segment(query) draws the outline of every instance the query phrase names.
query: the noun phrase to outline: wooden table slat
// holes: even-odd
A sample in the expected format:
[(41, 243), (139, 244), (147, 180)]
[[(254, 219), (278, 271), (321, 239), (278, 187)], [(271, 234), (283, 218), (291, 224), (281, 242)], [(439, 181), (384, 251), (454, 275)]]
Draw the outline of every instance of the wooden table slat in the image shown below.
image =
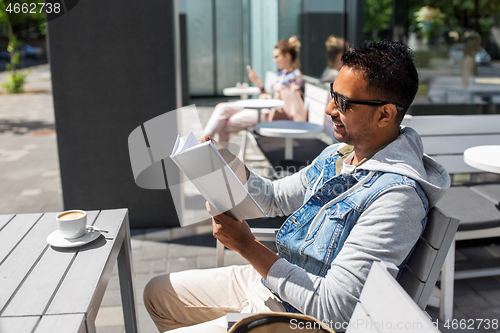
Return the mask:
[(82, 312), (82, 314), (71, 314), (61, 315), (43, 316), (40, 322), (35, 331), (35, 333), (60, 333), (75, 332), (82, 333), (86, 332), (85, 321), (85, 316)]
[[(74, 251), (58, 252), (48, 249), (44, 254), (24, 283), (7, 306), (3, 314), (5, 316), (19, 316), (42, 315), (48, 303), (55, 291), (65, 272), (75, 255)], [(29, 298), (30, 302), (26, 302)]]
[(10, 214), (12, 215), (0, 215), (0, 231), (14, 216), (14, 214)]
[[(108, 241), (101, 236), (98, 240), (94, 241), (91, 247), (86, 251), (82, 249), (77, 255), (73, 264), (69, 270), (57, 293), (46, 312), (47, 314), (70, 313), (86, 312), (91, 304), (93, 294), (98, 285), (108, 258), (112, 248), (112, 243)], [(81, 269), (86, 266), (90, 267), (86, 270)], [(87, 264), (89, 262), (93, 262), (91, 266)], [(71, 298), (71, 302), (67, 301)]]
[(0, 280), (2, 284), (0, 291), (0, 313), (19, 285), (34, 265), (41, 254), (47, 246), (46, 238), (51, 231), (50, 227), (54, 224), (53, 220), (56, 214), (45, 214), (31, 230), (26, 236), (23, 243), (19, 244), (6, 260), (0, 266)]
[(0, 248), (0, 262), (2, 262), (8, 254), (13, 247), (20, 241), (27, 232), (36, 222), (42, 214), (24, 214), (22, 215), (18, 215), (3, 228), (0, 234), (0, 244), (3, 244)]
[(116, 220), (123, 221), (123, 220), (127, 213), (127, 209), (117, 209), (113, 210), (102, 210), (95, 224), (96, 227), (103, 230), (108, 231), (108, 232), (102, 234), (107, 238), (115, 238), (118, 232), (120, 227), (116, 222)]
[(99, 216), (100, 212), (99, 210), (93, 210), (91, 211), (87, 211), (87, 225), (94, 225), (96, 221), (96, 218)]
[(13, 332), (31, 332), (40, 318), (38, 315), (33, 317), (0, 317), (0, 332), (4, 333)]

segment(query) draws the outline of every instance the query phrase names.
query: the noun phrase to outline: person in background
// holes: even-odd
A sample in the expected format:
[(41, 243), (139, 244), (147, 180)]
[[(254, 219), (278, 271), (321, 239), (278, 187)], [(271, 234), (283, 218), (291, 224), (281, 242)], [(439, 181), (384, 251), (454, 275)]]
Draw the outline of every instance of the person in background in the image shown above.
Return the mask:
[[(299, 69), (300, 65), (299, 58), (300, 41), (293, 35), (289, 40), (280, 40), (273, 51), (274, 61), (277, 65), (279, 71), (276, 79), (272, 86), (272, 90), (269, 94), (265, 92), (263, 83), (259, 76), (254, 70), (247, 66), (248, 75), (251, 82), (255, 83), (261, 90), (261, 94), (258, 98), (267, 98), (274, 96), (274, 92), (284, 86), (297, 86), (303, 93), (304, 83), (301, 71)], [(256, 126), (258, 119), (258, 114), (256, 110), (246, 109), (239, 108), (235, 103), (219, 103), (215, 108), (207, 124), (204, 129), (204, 133), (209, 136), (215, 138), (221, 143), (225, 143), (229, 141), (230, 133), (236, 133), (248, 127)], [(262, 122), (269, 121), (269, 110), (261, 110)]]
[(342, 38), (336, 37), (332, 35), (328, 37), (328, 38), (325, 44), (327, 49), (327, 66), (323, 72), (320, 78), (321, 82), (331, 83), (334, 82), (339, 73), (341, 66), (340, 60), (342, 55), (350, 45)]

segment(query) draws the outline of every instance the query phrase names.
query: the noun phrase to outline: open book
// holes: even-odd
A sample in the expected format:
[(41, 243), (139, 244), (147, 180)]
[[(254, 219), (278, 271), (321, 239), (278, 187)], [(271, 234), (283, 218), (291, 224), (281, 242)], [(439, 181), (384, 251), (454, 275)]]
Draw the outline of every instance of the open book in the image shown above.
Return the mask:
[(266, 216), (262, 209), (250, 194), (247, 189), (246, 185), (242, 184), (233, 171), (227, 164), (211, 140), (200, 144), (191, 131), (190, 134), (185, 138), (178, 136), (170, 157), (210, 204), (219, 211), (239, 220), (262, 217)]

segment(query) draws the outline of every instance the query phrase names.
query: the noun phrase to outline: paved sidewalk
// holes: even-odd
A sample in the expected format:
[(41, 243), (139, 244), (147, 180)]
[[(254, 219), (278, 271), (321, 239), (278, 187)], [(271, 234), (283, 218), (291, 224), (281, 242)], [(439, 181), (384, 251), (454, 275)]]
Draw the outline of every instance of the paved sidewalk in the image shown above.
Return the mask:
[[(48, 65), (33, 70), (28, 80), (34, 92), (20, 95), (0, 95), (0, 214), (59, 211), (63, 210), (53, 111)], [(137, 303), (139, 332), (158, 332), (143, 306), (142, 292), (149, 279), (159, 274), (197, 268), (215, 267), (215, 243), (209, 224), (200, 224), (193, 227), (165, 229), (132, 229), (133, 264)], [(500, 277), (456, 281), (455, 287), (455, 319), (500, 319)], [(115, 268), (96, 321), (97, 331), (101, 333), (124, 332), (117, 272)], [(495, 265), (500, 266), (500, 246), (485, 245), (457, 249), (456, 262), (458, 267)], [(226, 264), (241, 264), (245, 261), (234, 252), (226, 250)], [(206, 121), (213, 108), (213, 101), (195, 101), (209, 106), (201, 108), (202, 122)], [(458, 332), (496, 332), (500, 329), (483, 330), (472, 329), (454, 330)], [(435, 318), (437, 312), (431, 308), (429, 312)], [(266, 163), (256, 163), (262, 170)], [(239, 138), (235, 137), (234, 141), (239, 143)], [(0, 82), (4, 79), (0, 76)]]

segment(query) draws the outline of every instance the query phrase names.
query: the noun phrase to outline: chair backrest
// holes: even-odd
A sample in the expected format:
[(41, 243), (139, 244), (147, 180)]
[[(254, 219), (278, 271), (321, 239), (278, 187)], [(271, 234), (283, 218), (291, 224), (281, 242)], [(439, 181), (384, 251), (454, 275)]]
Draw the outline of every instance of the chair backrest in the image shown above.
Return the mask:
[(500, 144), (500, 114), (484, 114), (480, 115), (450, 115), (418, 116), (406, 116), (401, 124), (414, 128), (419, 133), (422, 139), (424, 147), (424, 152), (432, 157), (443, 166), (450, 174), (459, 173), (476, 173), (482, 171), (466, 165), (463, 159), (463, 152), (467, 149), (474, 146), (483, 145)]
[(434, 325), (426, 314), (417, 305), (409, 296), (387, 270), (385, 265), (379, 262), (374, 262), (363, 288), (358, 304), (356, 306), (346, 331), (348, 333), (364, 332), (365, 333), (406, 332), (433, 333), (440, 332)]
[(306, 83), (309, 83), (315, 85), (323, 85), (326, 83), (324, 83), (318, 78), (306, 75), (303, 74), (303, 78)]
[(331, 137), (333, 137), (333, 125), (330, 117), (325, 114), (325, 109), (330, 99), (330, 95), (328, 90), (308, 83), (305, 84), (304, 99), (304, 105), (308, 113), (308, 122), (319, 125), (323, 126), (323, 131)]
[(401, 285), (411, 297), (417, 303), (420, 308), (425, 309), (450, 247), (459, 224), (459, 220), (445, 215), (440, 209), (435, 207), (429, 210), (427, 224), (423, 233), (418, 241), (414, 250), (402, 271), (399, 281)]

